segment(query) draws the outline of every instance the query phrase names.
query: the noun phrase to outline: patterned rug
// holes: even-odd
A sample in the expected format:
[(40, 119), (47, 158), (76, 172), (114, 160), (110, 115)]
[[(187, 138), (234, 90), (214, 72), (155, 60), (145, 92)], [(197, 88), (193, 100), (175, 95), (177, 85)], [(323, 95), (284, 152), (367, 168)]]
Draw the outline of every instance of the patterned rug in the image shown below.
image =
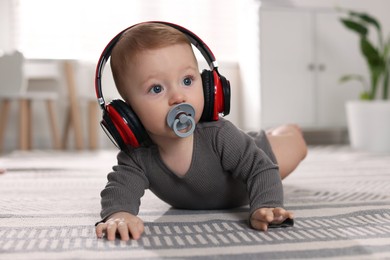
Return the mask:
[(124, 242), (118, 240), (113, 242), (95, 238), (94, 223), (99, 220), (99, 194), (106, 181), (106, 175), (115, 161), (116, 151), (82, 152), (65, 152), (37, 151), (25, 153), (18, 152), (0, 158), (0, 167), (4, 166), (9, 170), (0, 176), (0, 259), (225, 259), (316, 259), (323, 258), (346, 259), (390, 259), (390, 155), (359, 152), (343, 146), (310, 147), (308, 157), (291, 176), (284, 181), (286, 207), (294, 212), (296, 218), (294, 227), (258, 232), (247, 227), (247, 207), (232, 210), (200, 211), (174, 210), (148, 191), (142, 201), (140, 216), (145, 222), (145, 233), (140, 240)]

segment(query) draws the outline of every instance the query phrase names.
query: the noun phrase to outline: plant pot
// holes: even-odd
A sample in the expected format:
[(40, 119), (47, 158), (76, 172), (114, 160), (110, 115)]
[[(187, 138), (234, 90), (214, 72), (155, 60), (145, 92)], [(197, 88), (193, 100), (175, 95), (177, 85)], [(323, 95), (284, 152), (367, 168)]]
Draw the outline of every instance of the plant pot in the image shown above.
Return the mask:
[(350, 143), (353, 148), (374, 152), (390, 152), (390, 101), (347, 101), (346, 106), (348, 129)]

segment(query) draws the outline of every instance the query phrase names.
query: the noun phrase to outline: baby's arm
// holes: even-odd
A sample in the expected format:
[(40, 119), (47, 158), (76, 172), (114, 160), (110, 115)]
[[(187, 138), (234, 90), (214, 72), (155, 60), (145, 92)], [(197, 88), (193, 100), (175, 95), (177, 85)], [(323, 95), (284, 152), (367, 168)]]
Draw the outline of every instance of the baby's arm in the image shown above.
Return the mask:
[(281, 224), (288, 219), (293, 219), (293, 213), (282, 208), (277, 207), (279, 208), (260, 208), (254, 211), (250, 218), (250, 223), (251, 225), (254, 229), (266, 231), (268, 229), (269, 225), (276, 224), (276, 225)]
[(134, 240), (139, 239), (144, 231), (144, 224), (142, 220), (138, 217), (127, 212), (118, 212), (109, 216), (109, 218), (104, 222), (100, 222), (96, 227), (96, 234), (98, 238), (102, 238), (104, 233), (105, 233), (108, 240), (115, 240), (117, 232), (120, 236), (121, 240), (128, 241), (130, 238), (129, 233)]
[(100, 215), (103, 220), (96, 224), (96, 234), (98, 238), (102, 238), (105, 233), (107, 240), (115, 240), (117, 234), (119, 234), (121, 240), (139, 239), (144, 230), (144, 226), (143, 222), (137, 215), (139, 211), (141, 197), (144, 195), (144, 190), (148, 188), (149, 184), (148, 180), (143, 172), (144, 167), (138, 159), (139, 157), (136, 153), (131, 156), (121, 151), (118, 155), (118, 165), (113, 167), (113, 172), (110, 172), (107, 177), (108, 181), (105, 187), (101, 193), (101, 200), (102, 210)]

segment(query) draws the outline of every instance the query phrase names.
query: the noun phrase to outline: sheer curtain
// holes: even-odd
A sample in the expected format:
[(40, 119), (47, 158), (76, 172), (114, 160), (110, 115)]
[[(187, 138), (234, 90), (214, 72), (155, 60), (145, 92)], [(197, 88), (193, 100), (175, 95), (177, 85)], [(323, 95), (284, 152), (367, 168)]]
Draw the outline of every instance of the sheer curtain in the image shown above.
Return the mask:
[(14, 30), (13, 34), (15, 45), (29, 58), (57, 58), (96, 59), (109, 40), (121, 30), (138, 22), (152, 20), (163, 20), (179, 24), (194, 32), (207, 43), (219, 60), (237, 60), (238, 7), (239, 1), (232, 0), (142, 0), (29, 0), (13, 0)]

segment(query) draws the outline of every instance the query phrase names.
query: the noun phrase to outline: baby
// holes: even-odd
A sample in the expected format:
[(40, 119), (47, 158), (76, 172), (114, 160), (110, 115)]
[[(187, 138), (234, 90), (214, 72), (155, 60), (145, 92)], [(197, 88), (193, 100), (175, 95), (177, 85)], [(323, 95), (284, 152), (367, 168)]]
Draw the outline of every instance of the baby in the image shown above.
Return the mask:
[[(276, 128), (267, 132), (245, 133), (226, 120), (218, 116), (219, 112), (229, 113), (230, 95), (229, 82), (218, 73), (213, 54), (203, 42), (189, 31), (179, 26), (162, 22), (147, 22), (130, 27), (114, 38), (106, 48), (99, 62), (97, 72), (97, 94), (99, 102), (103, 109), (103, 117), (102, 126), (121, 149), (117, 157), (118, 163), (108, 175), (108, 182), (101, 194), (102, 220), (96, 224), (96, 234), (100, 239), (105, 234), (108, 240), (115, 240), (117, 233), (122, 240), (139, 239), (144, 230), (144, 223), (138, 216), (141, 198), (144, 194), (145, 189), (149, 189), (161, 199), (176, 208), (187, 209), (221, 209), (237, 207), (249, 204), (249, 221), (252, 228), (265, 231), (271, 226), (277, 226), (292, 220), (293, 213), (283, 208), (283, 190), (281, 180), (294, 170), (306, 154), (307, 148), (299, 128), (294, 125), (287, 125)], [(112, 71), (116, 86), (123, 100), (115, 100), (106, 106), (101, 92), (100, 79), (102, 68), (110, 55)], [(200, 75), (197, 62), (191, 44), (196, 45), (211, 66), (212, 71), (203, 71)]]

